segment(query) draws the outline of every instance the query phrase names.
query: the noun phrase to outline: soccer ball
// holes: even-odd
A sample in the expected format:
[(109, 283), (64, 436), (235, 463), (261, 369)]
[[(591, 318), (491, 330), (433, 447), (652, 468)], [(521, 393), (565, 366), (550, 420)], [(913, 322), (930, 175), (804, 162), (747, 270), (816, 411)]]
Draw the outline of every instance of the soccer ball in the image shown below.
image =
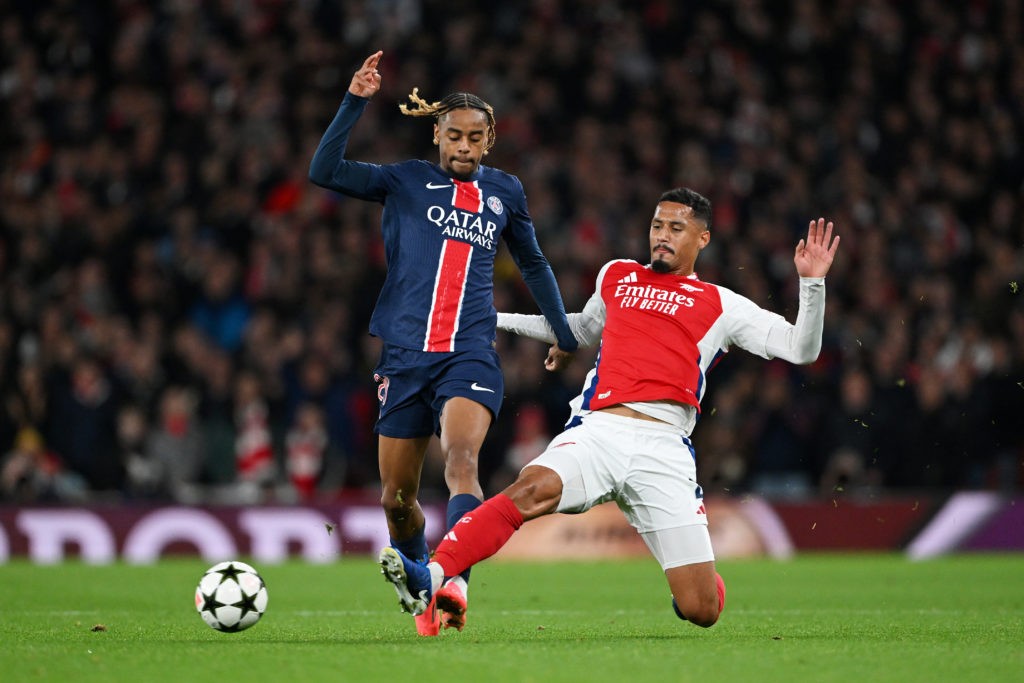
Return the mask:
[(264, 581), (253, 566), (237, 561), (225, 561), (210, 567), (202, 577), (195, 591), (195, 606), (201, 617), (211, 628), (226, 632), (238, 632), (249, 628), (259, 621), (267, 607), (268, 595)]

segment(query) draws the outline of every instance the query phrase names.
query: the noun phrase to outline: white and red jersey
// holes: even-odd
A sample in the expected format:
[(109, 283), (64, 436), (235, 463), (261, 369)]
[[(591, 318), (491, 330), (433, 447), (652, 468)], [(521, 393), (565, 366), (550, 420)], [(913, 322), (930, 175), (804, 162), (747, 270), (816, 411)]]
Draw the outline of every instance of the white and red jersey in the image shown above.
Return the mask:
[[(596, 290), (582, 313), (569, 315), (570, 324), (582, 347), (601, 341), (596, 366), (588, 373), (581, 394), (571, 402), (572, 419), (582, 413), (622, 403), (687, 430), (692, 428), (707, 386), (707, 373), (733, 345), (765, 358), (779, 357), (799, 364), (814, 361), (820, 349), (824, 310), (824, 278), (800, 278), (800, 308), (795, 325), (725, 287), (701, 281), (696, 275), (685, 276), (658, 273), (633, 260), (617, 260), (607, 263), (598, 274)], [(549, 342), (553, 336), (538, 316), (499, 314), (498, 327)], [(677, 404), (693, 407), (689, 411)]]
[(784, 319), (725, 288), (701, 281), (694, 275), (687, 277), (657, 273), (635, 261), (619, 260), (607, 263), (598, 276), (596, 293), (604, 304), (605, 320), (597, 364), (582, 394), (581, 409), (592, 410), (623, 403), (670, 400), (691, 405), (699, 409), (700, 401), (706, 390), (706, 373), (735, 344), (767, 358), (765, 343), (772, 325)]

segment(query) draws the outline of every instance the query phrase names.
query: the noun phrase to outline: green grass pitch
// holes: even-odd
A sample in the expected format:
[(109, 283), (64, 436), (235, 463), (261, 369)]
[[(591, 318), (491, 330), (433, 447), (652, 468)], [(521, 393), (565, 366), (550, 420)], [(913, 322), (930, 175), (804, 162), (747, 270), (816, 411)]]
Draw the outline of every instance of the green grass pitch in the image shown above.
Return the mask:
[(394, 594), (370, 558), (345, 558), (334, 565), (257, 565), (267, 582), (270, 600), (264, 620), (246, 632), (224, 635), (205, 626), (193, 607), (194, 586), (209, 563), (194, 559), (167, 560), (153, 566), (88, 566), (75, 562), (43, 568), (18, 561), (0, 565), (0, 680), (10, 683), (25, 681), (257, 682), (373, 681), (391, 683), (436, 680), (452, 682), (667, 681), (957, 681), (1024, 681), (1024, 555), (968, 555), (915, 563), (898, 555), (805, 555), (790, 561), (753, 560), (720, 562), (728, 587), (727, 609), (717, 625), (705, 631), (674, 618), (663, 577), (653, 560), (550, 563), (487, 562), (474, 569), (467, 629), (430, 639), (416, 637), (411, 618), (399, 612)]

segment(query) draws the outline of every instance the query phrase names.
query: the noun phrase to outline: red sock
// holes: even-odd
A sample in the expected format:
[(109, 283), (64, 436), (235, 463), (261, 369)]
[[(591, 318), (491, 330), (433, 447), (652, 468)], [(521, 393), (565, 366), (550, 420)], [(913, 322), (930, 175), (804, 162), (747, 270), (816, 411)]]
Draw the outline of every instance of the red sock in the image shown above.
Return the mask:
[(719, 606), (719, 614), (724, 610), (726, 593), (726, 589), (724, 581), (720, 575), (716, 571), (716, 583)]
[(440, 564), (446, 576), (453, 576), (496, 553), (523, 523), (523, 517), (513, 502), (505, 494), (498, 494), (463, 516), (444, 537), (431, 559)]

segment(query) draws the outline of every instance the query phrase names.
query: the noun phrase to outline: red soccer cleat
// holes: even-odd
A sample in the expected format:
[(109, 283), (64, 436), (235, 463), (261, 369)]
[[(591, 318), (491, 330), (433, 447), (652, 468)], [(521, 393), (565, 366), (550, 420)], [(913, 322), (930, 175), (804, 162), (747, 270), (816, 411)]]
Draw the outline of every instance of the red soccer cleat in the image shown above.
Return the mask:
[(421, 614), (414, 617), (417, 633), (421, 636), (438, 636), (440, 632), (441, 616), (437, 606), (436, 596), (428, 605), (426, 611)]
[(441, 615), (441, 621), (446, 629), (453, 628), (459, 631), (463, 630), (466, 620), (467, 600), (466, 595), (462, 587), (462, 580), (456, 577), (444, 584), (438, 591), (435, 597), (437, 608)]

